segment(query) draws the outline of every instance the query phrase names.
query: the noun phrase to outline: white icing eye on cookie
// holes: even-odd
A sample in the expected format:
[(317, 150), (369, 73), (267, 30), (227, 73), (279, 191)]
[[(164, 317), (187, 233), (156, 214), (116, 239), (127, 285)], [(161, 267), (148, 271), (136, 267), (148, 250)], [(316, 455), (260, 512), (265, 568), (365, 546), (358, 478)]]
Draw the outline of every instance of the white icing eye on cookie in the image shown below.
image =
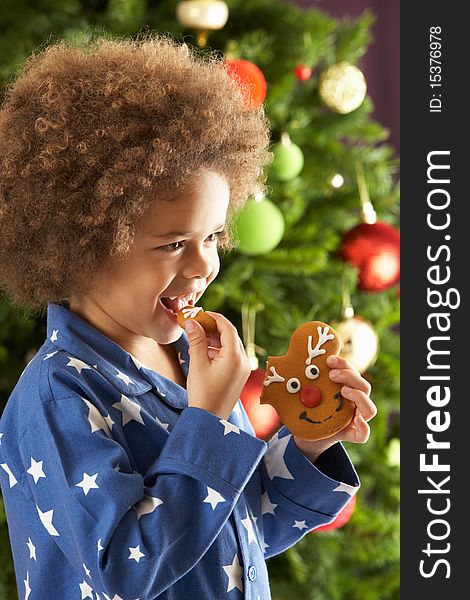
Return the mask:
[(289, 393), (296, 393), (300, 390), (301, 386), (300, 382), (298, 378), (292, 378), (288, 380), (286, 384), (286, 388)]
[(313, 380), (318, 378), (320, 374), (320, 370), (317, 366), (312, 364), (308, 366), (305, 370), (305, 374), (308, 379), (312, 379)]

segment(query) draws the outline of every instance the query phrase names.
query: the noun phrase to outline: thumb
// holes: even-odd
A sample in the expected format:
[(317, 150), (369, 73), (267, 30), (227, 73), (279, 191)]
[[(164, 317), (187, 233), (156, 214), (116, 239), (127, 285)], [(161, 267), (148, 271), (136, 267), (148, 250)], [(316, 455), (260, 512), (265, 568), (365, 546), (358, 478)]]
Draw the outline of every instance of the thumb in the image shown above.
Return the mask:
[(203, 361), (208, 362), (208, 350), (206, 333), (202, 326), (198, 322), (193, 319), (188, 319), (185, 323), (185, 327), (190, 345), (191, 355), (191, 362), (201, 364)]

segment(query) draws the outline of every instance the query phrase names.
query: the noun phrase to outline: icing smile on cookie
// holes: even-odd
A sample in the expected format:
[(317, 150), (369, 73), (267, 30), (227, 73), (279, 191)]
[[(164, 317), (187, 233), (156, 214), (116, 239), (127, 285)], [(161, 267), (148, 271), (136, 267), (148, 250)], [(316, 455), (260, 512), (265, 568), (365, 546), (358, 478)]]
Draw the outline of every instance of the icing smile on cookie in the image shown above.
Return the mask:
[(338, 405), (334, 413), (329, 416), (321, 421), (315, 421), (307, 417), (307, 412), (305, 411), (300, 414), (299, 417), (300, 420), (304, 420), (309, 422), (313, 424), (320, 424), (328, 420), (333, 417), (335, 413), (342, 409), (343, 402), (343, 398), (340, 392), (339, 392), (333, 397), (338, 401)]

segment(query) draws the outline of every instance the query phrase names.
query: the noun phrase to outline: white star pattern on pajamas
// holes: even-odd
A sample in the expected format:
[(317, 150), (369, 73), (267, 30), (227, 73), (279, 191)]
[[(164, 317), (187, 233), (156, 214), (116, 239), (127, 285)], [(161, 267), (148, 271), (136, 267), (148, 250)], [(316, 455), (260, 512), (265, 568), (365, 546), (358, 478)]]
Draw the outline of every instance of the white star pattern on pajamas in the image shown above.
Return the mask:
[(256, 540), (256, 536), (254, 531), (252, 519), (248, 516), (248, 513), (246, 513), (246, 518), (242, 519), (241, 522), (245, 528), (248, 534), (248, 544), (252, 543), (251, 542)]
[(86, 581), (81, 582), (79, 585), (81, 592), (81, 600), (83, 600), (87, 598), (91, 598), (91, 600), (93, 600), (93, 590), (90, 586)]
[(145, 495), (144, 499), (135, 505), (136, 510), (138, 519), (145, 515), (150, 514), (160, 505), (164, 502), (159, 498)]
[(299, 521), (294, 520), (294, 525), (291, 526), (302, 531), (304, 529), (308, 529), (307, 524), (306, 526), (305, 520)]
[[(107, 424), (110, 431), (111, 431), (113, 426), (115, 423), (112, 419), (109, 414), (105, 417), (104, 416), (104, 420)], [(110, 437), (112, 437), (111, 432), (109, 436)]]
[(83, 477), (82, 481), (75, 485), (78, 487), (81, 487), (83, 490), (85, 495), (87, 495), (91, 488), (92, 489), (99, 489), (99, 487), (96, 483), (96, 478), (98, 474), (99, 473), (97, 473), (93, 475), (88, 475), (87, 473), (83, 473)]
[(169, 426), (169, 423), (163, 423), (156, 415), (155, 418), (156, 421), (163, 429), (168, 430)]
[(53, 513), (54, 513), (53, 509), (48, 511), (42, 512), (36, 504), (37, 510), (41, 521), (44, 526), (48, 532), (52, 536), (59, 536), (59, 534), (52, 523)]
[(208, 493), (207, 497), (205, 498), (203, 502), (212, 504), (211, 505), (213, 510), (215, 509), (218, 504), (218, 503), (226, 501), (221, 494), (217, 491), (207, 486), (206, 486)]
[[(114, 422), (110, 417), (106, 418), (106, 419), (102, 416), (97, 407), (86, 399), (82, 397), (82, 399), (89, 409), (88, 414), (88, 420), (90, 424), (92, 433), (101, 430), (110, 438), (112, 438), (111, 429)], [(107, 419), (109, 419), (111, 423), (111, 427), (110, 425)]]
[(112, 407), (122, 412), (122, 425), (124, 426), (132, 420), (134, 420), (144, 425), (143, 419), (140, 414), (141, 408), (137, 403), (130, 400), (129, 398), (122, 394), (121, 397), (121, 401), (112, 405)]
[(31, 459), (31, 466), (27, 471), (33, 478), (35, 483), (37, 484), (37, 481), (41, 478), (46, 478), (46, 476), (43, 471), (42, 464), (43, 466), (43, 461), (36, 462), (34, 458), (32, 456)]
[(67, 364), (67, 366), (70, 366), (76, 369), (79, 374), (81, 374), (81, 371), (85, 369), (89, 369), (93, 368), (91, 367), (83, 361), (74, 357), (69, 356), (70, 361)]
[(145, 554), (141, 553), (140, 549), (140, 545), (135, 546), (137, 547), (129, 547), (130, 554), (128, 558), (130, 559), (134, 559), (137, 563), (139, 563), (141, 558), (145, 556)]
[(1, 464), (0, 465), (8, 475), (9, 479), (9, 484), (10, 488), (11, 488), (18, 483), (17, 479), (16, 479), (8, 465), (5, 463)]
[(46, 354), (46, 355), (43, 360), (44, 361), (49, 359), (53, 356), (59, 351), (57, 350), (51, 353)]
[(226, 565), (222, 567), (229, 579), (227, 589), (226, 591), (229, 592), (233, 589), (236, 588), (243, 592), (243, 583), (242, 578), (243, 570), (239, 563), (238, 555), (235, 554), (231, 565)]
[(82, 565), (84, 569), (87, 576), (88, 577), (90, 578), (90, 571), (86, 566), (84, 563)]
[(359, 488), (359, 486), (353, 486), (343, 483), (339, 483), (341, 484), (332, 490), (335, 492), (345, 492), (351, 496), (355, 495)]
[(224, 436), (228, 434), (234, 432), (232, 433), (240, 434), (240, 429), (235, 425), (226, 420), (222, 419), (218, 421), (224, 426)]
[(37, 561), (36, 552), (36, 548), (33, 543), (30, 537), (28, 539), (27, 545), (29, 549), (30, 553), (29, 559), (35, 559), (33, 560)]
[(275, 515), (274, 509), (275, 511), (275, 509), (278, 505), (271, 502), (267, 492), (264, 492), (262, 496), (262, 514), (270, 514)]
[(104, 548), (101, 543), (101, 537), (98, 541), (97, 546), (97, 551), (99, 552), (104, 549)]
[(53, 330), (53, 332), (49, 339), (50, 339), (51, 342), (57, 341), (58, 337), (58, 335), (57, 335), (59, 330)]
[(1, 438), (3, 437), (4, 433), (2, 432), (0, 432), (0, 447), (1, 445), (2, 441), (1, 443)]
[(31, 592), (32, 591), (29, 584), (29, 572), (27, 572), (26, 579), (25, 581), (24, 579), (25, 589), (25, 595), (24, 600), (28, 600)]
[(119, 379), (120, 379), (128, 385), (130, 384), (134, 384), (134, 383), (130, 378), (130, 377), (118, 370), (118, 374), (115, 376)]
[(273, 438), (272, 444), (270, 449), (270, 453), (265, 455), (265, 463), (266, 469), (271, 480), (276, 476), (287, 479), (295, 479), (289, 471), (284, 460), (284, 456), (286, 449), (292, 435), (288, 435), (280, 438), (276, 434)]

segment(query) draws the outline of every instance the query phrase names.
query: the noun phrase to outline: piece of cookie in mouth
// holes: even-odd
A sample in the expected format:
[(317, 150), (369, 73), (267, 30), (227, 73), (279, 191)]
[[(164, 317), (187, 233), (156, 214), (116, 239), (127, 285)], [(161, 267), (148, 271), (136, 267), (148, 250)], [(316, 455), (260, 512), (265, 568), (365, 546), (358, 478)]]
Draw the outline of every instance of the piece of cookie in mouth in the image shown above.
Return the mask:
[(343, 406), (343, 398), (341, 392), (338, 392), (334, 397), (338, 402), (336, 410), (330, 415), (321, 421), (317, 421), (310, 419), (307, 415), (307, 411), (303, 411), (299, 416), (299, 420), (304, 420), (310, 423), (315, 424), (320, 424), (325, 422), (332, 418)]
[(166, 309), (170, 311), (175, 315), (185, 306), (194, 306), (196, 296), (195, 294), (186, 296), (177, 297), (179, 296), (169, 297), (160, 297), (159, 301), (163, 306)]

